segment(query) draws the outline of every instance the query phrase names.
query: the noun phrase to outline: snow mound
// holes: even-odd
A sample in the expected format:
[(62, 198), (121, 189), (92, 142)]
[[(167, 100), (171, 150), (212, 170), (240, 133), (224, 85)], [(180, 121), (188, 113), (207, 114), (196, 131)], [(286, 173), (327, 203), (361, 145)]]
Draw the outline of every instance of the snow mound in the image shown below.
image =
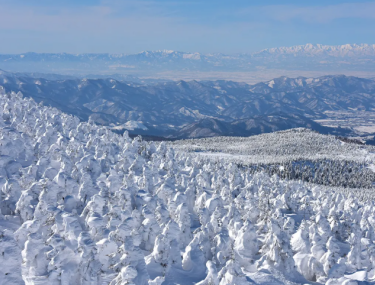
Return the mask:
[(264, 173), (251, 174), (248, 169), (224, 160), (215, 162), (194, 157), (185, 152), (177, 152), (162, 143), (146, 142), (136, 138), (132, 141), (126, 132), (121, 136), (102, 126), (97, 126), (91, 121), (85, 123), (56, 109), (39, 105), (29, 98), (23, 99), (20, 93), (7, 94), (0, 89), (0, 187), (1, 191), (0, 210), (0, 284), (73, 284), (84, 285), (109, 284), (113, 285), (128, 284), (146, 285), (151, 284), (207, 284), (351, 284), (357, 280), (370, 281), (375, 278), (375, 208), (373, 199), (362, 201), (350, 193), (346, 195), (334, 189), (301, 182), (284, 180)]

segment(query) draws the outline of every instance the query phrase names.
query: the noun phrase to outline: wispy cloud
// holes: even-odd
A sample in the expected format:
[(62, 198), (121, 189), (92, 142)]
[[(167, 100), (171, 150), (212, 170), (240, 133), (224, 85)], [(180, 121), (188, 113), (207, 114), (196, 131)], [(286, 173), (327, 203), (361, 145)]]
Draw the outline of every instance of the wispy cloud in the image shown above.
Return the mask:
[[(28, 51), (51, 52), (59, 51), (74, 52), (133, 52), (148, 49), (173, 49), (189, 51), (242, 52), (275, 46), (300, 44), (308, 42), (331, 44), (334, 37), (338, 43), (358, 42), (358, 39), (372, 39), (375, 34), (368, 26), (352, 24), (352, 35), (349, 30), (342, 34), (339, 27), (332, 24), (338, 19), (375, 19), (375, 2), (350, 3), (333, 5), (261, 5), (265, 2), (249, 3), (242, 1), (242, 7), (223, 5), (221, 1), (216, 4), (192, 0), (180, 1), (156, 0), (63, 0), (59, 1), (39, 0), (0, 0), (0, 37), (6, 44), (0, 45), (0, 52), (23, 52)], [(327, 42), (327, 37), (331, 42)]]
[[(61, 45), (56, 44), (54, 50), (61, 48), (74, 53), (77, 47), (81, 48), (84, 40), (86, 44), (86, 51), (96, 52), (103, 51), (106, 42), (107, 51), (118, 52), (125, 49), (133, 51), (146, 49), (179, 48), (177, 43), (186, 46), (185, 50), (197, 49), (190, 44), (196, 44), (208, 37), (212, 38), (224, 36), (229, 37), (236, 34), (231, 26), (220, 29), (208, 26), (203, 26), (173, 12), (173, 9), (158, 6), (156, 2), (148, 1), (125, 1), (116, 3), (112, 1), (110, 6), (104, 0), (100, 5), (80, 7), (60, 7), (57, 11), (55, 7), (15, 7), (11, 5), (0, 5), (0, 32), (12, 33), (16, 34), (22, 32), (22, 37), (29, 32), (27, 47), (34, 48), (37, 41), (41, 47), (39, 50), (43, 50), (43, 43), (54, 41), (58, 43), (65, 42)], [(163, 4), (173, 6), (174, 4)], [(13, 40), (14, 35), (10, 35)], [(116, 48), (110, 47), (112, 44)]]
[(63, 32), (72, 33), (82, 32), (95, 34), (123, 32), (128, 33), (132, 30), (139, 32), (143, 29), (147, 32), (146, 28), (157, 31), (159, 29), (168, 27), (173, 22), (177, 20), (170, 17), (166, 17), (145, 13), (144, 9), (121, 16), (116, 8), (104, 5), (92, 6), (76, 8), (61, 8), (56, 12), (55, 8), (46, 7), (42, 8), (31, 8), (7, 6), (0, 6), (0, 28), (5, 29), (37, 31)]
[(345, 3), (333, 5), (316, 6), (292, 5), (275, 5), (255, 7), (249, 7), (238, 12), (243, 16), (247, 15), (256, 18), (262, 18), (265, 20), (271, 20), (283, 21), (298, 20), (311, 23), (328, 23), (334, 20), (341, 19), (350, 18), (371, 19), (375, 19), (375, 2), (364, 2), (360, 3)]
[(172, 2), (163, 2), (161, 6), (157, 1), (138, 1), (133, 0), (117, 1), (103, 1), (98, 5), (79, 7), (59, 7), (59, 8), (47, 6), (41, 7), (16, 7), (12, 5), (0, 5), (0, 30), (17, 31), (21, 30), (33, 32), (47, 33), (56, 33), (69, 39), (83, 37), (90, 35), (99, 38), (117, 37), (118, 40), (149, 41), (166, 39), (171, 40), (197, 41), (199, 37), (202, 42), (208, 37), (213, 38), (225, 37), (229, 38), (244, 29), (254, 28), (258, 27), (246, 22), (221, 25), (222, 26), (207, 25), (184, 16), (174, 10), (180, 10), (182, 5), (189, 5), (189, 2), (181, 2), (177, 5)]

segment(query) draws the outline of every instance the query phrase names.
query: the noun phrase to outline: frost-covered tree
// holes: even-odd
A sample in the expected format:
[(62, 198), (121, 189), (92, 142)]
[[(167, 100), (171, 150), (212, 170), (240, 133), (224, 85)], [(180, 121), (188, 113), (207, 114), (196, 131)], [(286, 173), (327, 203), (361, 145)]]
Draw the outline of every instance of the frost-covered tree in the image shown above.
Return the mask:
[[(216, 156), (202, 156), (172, 149), (169, 143), (146, 142), (139, 137), (131, 139), (126, 132), (122, 136), (112, 132), (106, 127), (95, 125), (92, 120), (83, 122), (54, 108), (44, 106), (13, 92), (6, 95), (0, 87), (0, 260), (3, 264), (0, 273), (0, 284), (75, 284), (79, 285), (120, 284), (250, 284), (266, 280), (278, 283), (294, 282), (298, 284), (311, 282), (333, 284), (349, 282), (345, 275), (364, 271), (369, 281), (375, 277), (374, 229), (375, 225), (373, 195), (369, 188), (356, 190), (348, 187), (363, 185), (370, 188), (374, 176), (369, 174), (367, 165), (345, 161), (318, 158), (302, 160), (296, 156), (280, 165), (273, 162), (251, 165), (227, 158), (223, 159)], [(249, 138), (219, 138), (218, 142), (228, 149), (232, 143), (242, 142), (241, 151), (254, 156), (250, 159), (262, 160), (264, 152), (271, 153), (274, 159), (280, 159), (275, 150), (282, 156), (296, 153), (313, 155), (312, 151), (322, 150), (323, 145), (336, 154), (340, 147), (331, 136), (327, 138), (302, 130), (292, 131), (306, 144), (295, 146), (288, 133), (273, 134), (268, 137), (277, 147), (260, 148), (265, 144), (253, 141), (259, 149), (244, 144)], [(212, 143), (212, 151), (217, 147), (215, 140), (202, 140), (208, 146)], [(358, 150), (345, 145), (345, 150), (351, 153)], [(323, 185), (341, 185), (347, 188), (334, 188)]]

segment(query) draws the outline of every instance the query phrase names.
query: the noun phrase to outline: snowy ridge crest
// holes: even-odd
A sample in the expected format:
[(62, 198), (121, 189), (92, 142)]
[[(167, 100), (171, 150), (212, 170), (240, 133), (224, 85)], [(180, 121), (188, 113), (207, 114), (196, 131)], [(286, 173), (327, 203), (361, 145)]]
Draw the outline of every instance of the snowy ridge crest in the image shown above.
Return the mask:
[(304, 284), (314, 282), (325, 284), (352, 284), (353, 280), (373, 280), (375, 275), (375, 208), (372, 200), (361, 201), (353, 195), (345, 195), (337, 190), (295, 181), (280, 180), (277, 176), (269, 176), (263, 173), (250, 174), (246, 169), (225, 161), (214, 162), (193, 157), (184, 152), (177, 152), (163, 144), (148, 143), (136, 138), (132, 141), (126, 133), (122, 136), (113, 133), (107, 128), (83, 122), (56, 109), (38, 105), (31, 99), (23, 99), (20, 93), (7, 94), (0, 89), (0, 187), (1, 191), (0, 240), (0, 284), (91, 284), (141, 284), (217, 284)]
[(253, 54), (253, 55), (270, 54), (294, 54), (317, 55), (345, 56), (350, 55), (375, 55), (375, 44), (350, 44), (331, 46), (332, 45), (312, 44), (307, 44), (305, 45), (300, 45), (289, 47), (282, 47), (266, 49), (260, 51)]

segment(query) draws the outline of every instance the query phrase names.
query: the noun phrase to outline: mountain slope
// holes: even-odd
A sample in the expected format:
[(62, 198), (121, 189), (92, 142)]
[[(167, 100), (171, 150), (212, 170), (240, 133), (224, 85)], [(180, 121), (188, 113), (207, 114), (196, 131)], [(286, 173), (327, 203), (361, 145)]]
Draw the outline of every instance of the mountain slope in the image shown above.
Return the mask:
[(224, 135), (232, 134), (233, 130), (231, 124), (226, 122), (210, 118), (206, 118), (208, 119), (203, 119), (185, 126), (178, 131), (169, 137), (176, 138), (191, 138), (210, 137)]
[(259, 115), (246, 119), (237, 120), (230, 122), (226, 122), (213, 119), (203, 119), (183, 127), (170, 137), (181, 139), (220, 136), (242, 136), (244, 137), (284, 130), (303, 127), (316, 131), (323, 134), (334, 134), (342, 136), (350, 134), (350, 130), (325, 127), (303, 116), (295, 114), (275, 113), (276, 114), (264, 115)]
[(228, 81), (183, 81), (158, 83), (143, 85), (110, 79), (79, 79), (49, 80), (1, 72), (0, 77), (0, 86), (4, 86), (7, 91), (20, 91), (26, 96), (55, 107), (86, 120), (90, 117), (98, 123), (108, 125), (112, 123), (116, 125), (122, 125), (130, 121), (142, 122), (149, 131), (150, 135), (169, 135), (183, 126), (205, 119), (212, 119), (230, 122), (249, 118), (260, 115), (268, 115), (277, 113), (294, 114), (301, 116), (307, 116), (311, 119), (322, 119), (326, 118), (325, 112), (330, 111), (350, 112), (359, 111), (371, 111), (375, 109), (375, 81), (361, 78), (342, 76), (327, 76), (316, 78), (292, 78), (282, 77), (253, 85)]

